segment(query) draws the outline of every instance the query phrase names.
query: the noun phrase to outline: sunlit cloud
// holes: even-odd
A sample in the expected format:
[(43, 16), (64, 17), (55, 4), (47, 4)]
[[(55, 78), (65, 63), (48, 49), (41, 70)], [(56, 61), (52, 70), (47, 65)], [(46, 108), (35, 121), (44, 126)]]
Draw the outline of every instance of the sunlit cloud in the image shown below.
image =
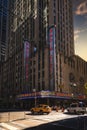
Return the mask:
[(81, 31), (77, 29), (77, 30), (74, 31), (74, 41), (76, 42), (78, 40), (79, 36), (79, 34)]
[(76, 42), (79, 38), (80, 33), (87, 31), (87, 28), (82, 28), (84, 29), (78, 29), (74, 31), (74, 41)]
[(79, 31), (81, 30), (75, 30), (74, 34), (76, 35), (81, 32)]
[(77, 7), (77, 8), (75, 12), (76, 15), (83, 15), (87, 14), (87, 1), (86, 1), (82, 3)]
[(74, 35), (76, 35), (83, 32), (87, 31), (87, 28), (83, 27), (85, 28), (78, 28), (78, 29), (74, 31)]
[(74, 41), (76, 42), (78, 40), (79, 36), (78, 34), (76, 35), (74, 35)]

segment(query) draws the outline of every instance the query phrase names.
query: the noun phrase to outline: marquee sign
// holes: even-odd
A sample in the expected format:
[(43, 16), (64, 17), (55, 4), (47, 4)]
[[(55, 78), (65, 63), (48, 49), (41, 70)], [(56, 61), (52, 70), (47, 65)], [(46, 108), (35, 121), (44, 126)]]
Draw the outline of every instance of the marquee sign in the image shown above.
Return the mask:
[[(54, 91), (42, 91), (40, 92), (36, 92), (36, 96), (39, 97), (72, 97), (71, 94), (67, 93), (61, 93)], [(18, 95), (17, 98), (30, 97), (34, 97), (35, 95), (34, 91), (33, 93), (27, 93)]]

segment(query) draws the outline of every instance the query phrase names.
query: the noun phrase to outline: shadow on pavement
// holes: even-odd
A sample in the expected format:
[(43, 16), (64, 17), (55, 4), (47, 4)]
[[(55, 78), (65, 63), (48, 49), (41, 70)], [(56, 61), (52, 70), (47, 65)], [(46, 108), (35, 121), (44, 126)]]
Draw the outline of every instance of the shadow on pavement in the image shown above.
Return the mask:
[(1, 114), (3, 112), (11, 112), (22, 111), (26, 111), (23, 109), (14, 109), (16, 108), (12, 109), (6, 109), (2, 108), (4, 109), (0, 109)]
[(83, 115), (85, 114), (79, 113), (75, 113), (63, 112), (63, 114), (72, 115)]
[(37, 116), (45, 115), (49, 115), (46, 113), (41, 113), (43, 114), (39, 113), (34, 113), (33, 115), (30, 111), (30, 113), (26, 113), (26, 115), (31, 115), (36, 116), (39, 115)]
[(38, 126), (33, 127), (24, 129), (25, 130), (87, 130), (87, 116), (81, 116), (79, 117), (72, 118), (66, 119), (64, 119), (62, 120), (49, 123), (40, 125)]

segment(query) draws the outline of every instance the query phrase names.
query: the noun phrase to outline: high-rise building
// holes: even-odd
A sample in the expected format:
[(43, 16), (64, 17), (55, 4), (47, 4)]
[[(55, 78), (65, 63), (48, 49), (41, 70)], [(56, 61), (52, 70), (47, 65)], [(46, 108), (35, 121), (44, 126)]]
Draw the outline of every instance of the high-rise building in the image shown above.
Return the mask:
[[(73, 33), (73, 23), (72, 6), (72, 0), (51, 0), (37, 0), (27, 1), (27, 2), (23, 0), (21, 1), (16, 0), (14, 3), (14, 31), (21, 30), (19, 34), (20, 36), (21, 34), (20, 40), (21, 38), (21, 42), (26, 39), (36, 43), (39, 48), (40, 48), (47, 44), (47, 30), (51, 25), (55, 25), (56, 27), (56, 34), (55, 32), (56, 37), (55, 42), (56, 40), (56, 47), (58, 51), (62, 53), (66, 56), (70, 56), (74, 54), (74, 50)], [(18, 35), (17, 36), (18, 38)]]
[[(29, 93), (33, 92), (33, 90), (39, 92), (43, 90), (44, 91), (55, 91), (63, 93), (70, 93), (69, 84), (69, 77), (68, 75), (72, 68), (74, 73), (75, 61), (69, 58), (74, 55), (74, 46), (73, 25), (72, 3), (72, 0), (26, 0), (28, 1), (22, 0), (16, 0), (13, 2), (10, 0), (9, 4), (10, 9), (11, 9), (9, 17), (9, 33), (7, 55), (8, 53), (8, 63), (9, 67), (8, 72), (8, 82), (7, 86), (9, 87), (9, 91), (12, 96), (14, 96), (18, 94)], [(64, 67), (68, 68), (67, 64), (71, 65), (69, 70), (64, 68)], [(65, 76), (66, 69), (68, 72)]]
[(8, 17), (8, 0), (0, 0), (0, 62), (6, 61), (5, 60), (6, 49), (7, 43), (7, 29), (8, 25), (7, 27), (8, 21), (7, 23)]
[[(24, 64), (24, 53), (23, 49), (24, 47), (25, 41), (28, 41), (31, 47), (30, 51), (29, 52), (31, 56), (31, 60), (32, 64), (37, 64), (38, 68), (37, 69), (33, 68), (33, 70), (29, 70), (29, 75), (31, 75), (30, 72), (32, 72), (32, 79), (28, 84), (30, 83), (32, 87), (37, 85), (39, 90), (44, 89), (43, 87), (47, 86), (46, 87), (45, 89), (49, 89), (51, 83), (49, 81), (46, 86), (44, 77), (49, 77), (49, 65), (53, 64), (51, 68), (53, 72), (54, 73), (56, 73), (56, 66), (53, 61), (53, 63), (48, 63), (48, 60), (51, 55), (49, 57), (49, 35), (49, 30), (51, 26), (54, 26), (54, 36), (55, 42), (54, 40), (55, 48), (54, 46), (55, 59), (56, 63), (55, 64), (59, 64), (57, 63), (59, 59), (57, 60), (58, 55), (62, 54), (66, 57), (68, 57), (74, 54), (74, 50), (73, 33), (73, 23), (72, 16), (73, 18), (72, 11), (72, 0), (65, 0), (67, 1), (61, 0), (37, 0), (27, 1), (27, 2), (23, 0), (21, 1), (17, 0), (14, 2), (14, 6), (13, 10), (14, 16), (12, 14), (13, 20), (13, 25), (11, 24), (13, 27), (11, 28), (12, 30), (10, 38), (12, 37), (13, 39), (11, 43), (10, 41), (10, 47), (8, 44), (10, 51), (8, 52), (13, 54), (9, 54), (10, 56), (15, 54), (15, 63), (16, 73), (15, 77), (19, 79), (16, 79), (16, 86), (20, 86), (21, 88), (21, 85), (26, 84), (24, 80), (24, 74), (23, 70)], [(55, 79), (52, 79), (53, 81), (51, 89), (56, 89), (54, 83), (53, 85)], [(61, 79), (60, 83), (61, 82), (62, 82), (62, 70), (60, 70), (61, 72), (58, 72)], [(45, 73), (46, 68), (48, 72), (48, 74), (45, 74)], [(60, 58), (60, 69), (61, 67), (61, 56)], [(54, 54), (52, 56), (52, 60), (55, 60), (54, 59)], [(20, 68), (18, 62), (22, 64)], [(35, 74), (36, 72), (37, 78), (35, 78)], [(34, 52), (35, 54), (35, 58), (34, 57)], [(34, 59), (37, 61), (33, 61)], [(48, 65), (45, 65), (43, 64), (47, 64)], [(44, 55), (48, 55), (48, 56), (46, 56)], [(34, 69), (35, 72), (33, 72)], [(55, 74), (52, 75), (54, 75), (55, 78)], [(13, 32), (13, 37), (12, 35)], [(34, 51), (37, 50), (36, 52)]]

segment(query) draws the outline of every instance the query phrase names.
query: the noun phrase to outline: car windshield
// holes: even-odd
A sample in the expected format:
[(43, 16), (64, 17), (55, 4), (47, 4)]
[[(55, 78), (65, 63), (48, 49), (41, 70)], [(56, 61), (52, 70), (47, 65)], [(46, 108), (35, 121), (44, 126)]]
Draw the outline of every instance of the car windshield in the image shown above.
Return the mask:
[(77, 107), (77, 104), (71, 104), (71, 107)]
[(83, 103), (79, 103), (79, 107), (85, 107), (85, 104)]
[(49, 106), (45, 105), (44, 108), (49, 108)]
[(46, 105), (40, 104), (38, 105), (36, 106), (38, 107), (49, 107)]

